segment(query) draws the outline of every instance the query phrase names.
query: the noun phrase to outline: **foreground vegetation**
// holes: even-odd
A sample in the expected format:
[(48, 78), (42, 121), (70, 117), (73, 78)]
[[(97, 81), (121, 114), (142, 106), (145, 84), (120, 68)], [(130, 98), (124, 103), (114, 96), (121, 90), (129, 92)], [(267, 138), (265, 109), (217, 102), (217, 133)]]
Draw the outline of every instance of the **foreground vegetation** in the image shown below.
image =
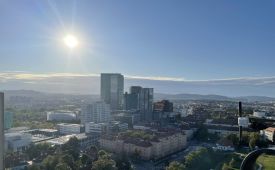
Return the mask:
[(129, 170), (133, 169), (133, 168), (128, 158), (124, 156), (118, 157), (113, 158), (112, 155), (103, 150), (99, 150), (94, 146), (88, 148), (83, 151), (80, 150), (79, 142), (77, 138), (73, 137), (65, 144), (61, 146), (52, 146), (46, 143), (42, 144), (32, 145), (29, 149), (22, 153), (11, 153), (6, 155), (5, 163), (7, 168), (12, 167), (19, 165), (22, 159), (26, 161), (31, 160), (33, 164), (28, 167), (29, 170), (119, 170), (117, 169)]
[(262, 165), (264, 170), (274, 170), (275, 168), (275, 156), (269, 155), (263, 154), (265, 155), (262, 155), (258, 158), (256, 162), (261, 165)]

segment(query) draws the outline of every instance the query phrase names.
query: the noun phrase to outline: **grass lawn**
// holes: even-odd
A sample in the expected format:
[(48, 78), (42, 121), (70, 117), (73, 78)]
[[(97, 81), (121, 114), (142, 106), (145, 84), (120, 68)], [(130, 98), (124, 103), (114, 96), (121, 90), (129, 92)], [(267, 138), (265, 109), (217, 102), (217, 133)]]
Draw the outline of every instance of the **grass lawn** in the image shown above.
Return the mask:
[(266, 170), (274, 170), (275, 168), (275, 156), (267, 155), (265, 154), (261, 156), (257, 159), (257, 163), (259, 163), (263, 165), (263, 169)]

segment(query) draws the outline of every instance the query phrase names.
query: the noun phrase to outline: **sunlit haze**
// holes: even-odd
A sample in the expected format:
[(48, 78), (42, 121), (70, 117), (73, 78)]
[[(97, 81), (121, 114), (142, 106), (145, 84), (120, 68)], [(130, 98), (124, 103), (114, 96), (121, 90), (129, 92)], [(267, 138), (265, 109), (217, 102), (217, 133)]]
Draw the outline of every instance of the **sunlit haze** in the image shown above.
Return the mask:
[(69, 34), (65, 36), (64, 39), (63, 39), (66, 46), (72, 49), (78, 46), (79, 42), (77, 38), (78, 37), (76, 37), (73, 35)]

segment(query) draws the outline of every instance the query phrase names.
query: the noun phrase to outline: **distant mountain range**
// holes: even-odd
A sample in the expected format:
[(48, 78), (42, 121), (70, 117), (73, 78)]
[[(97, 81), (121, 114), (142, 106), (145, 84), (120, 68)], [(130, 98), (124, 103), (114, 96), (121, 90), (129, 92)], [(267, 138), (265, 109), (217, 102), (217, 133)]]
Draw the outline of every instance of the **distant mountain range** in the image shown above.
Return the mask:
[(263, 96), (246, 96), (234, 97), (230, 97), (219, 95), (209, 94), (209, 95), (191, 94), (169, 94), (155, 93), (154, 96), (155, 100), (167, 99), (170, 100), (209, 100), (228, 101), (238, 101), (253, 102), (257, 102), (255, 101), (262, 102), (275, 101), (275, 98)]
[[(173, 94), (155, 93), (154, 95), (154, 99), (157, 100), (167, 99), (170, 100), (208, 100), (229, 101), (239, 101), (254, 102), (259, 101), (257, 102), (262, 102), (275, 101), (275, 98), (263, 96), (246, 96), (234, 97), (230, 97), (219, 95), (211, 94), (207, 95), (195, 94)], [(37, 98), (42, 98), (52, 96), (50, 97), (57, 96), (61, 97), (72, 96), (89, 96), (95, 99), (99, 99), (99, 95), (92, 95), (66, 94), (50, 93), (46, 93), (37, 91), (29, 90), (4, 90), (5, 95), (6, 97), (17, 96), (21, 96)]]

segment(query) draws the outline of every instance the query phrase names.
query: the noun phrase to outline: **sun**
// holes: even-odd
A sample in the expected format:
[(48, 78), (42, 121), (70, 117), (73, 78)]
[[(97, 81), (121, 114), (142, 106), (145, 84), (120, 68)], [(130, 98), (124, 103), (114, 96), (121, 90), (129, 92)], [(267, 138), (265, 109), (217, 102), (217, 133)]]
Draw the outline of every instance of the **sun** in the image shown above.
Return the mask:
[(70, 48), (71, 49), (72, 49), (78, 46), (79, 45), (79, 41), (78, 40), (74, 35), (69, 34), (65, 36), (63, 40), (66, 46)]

